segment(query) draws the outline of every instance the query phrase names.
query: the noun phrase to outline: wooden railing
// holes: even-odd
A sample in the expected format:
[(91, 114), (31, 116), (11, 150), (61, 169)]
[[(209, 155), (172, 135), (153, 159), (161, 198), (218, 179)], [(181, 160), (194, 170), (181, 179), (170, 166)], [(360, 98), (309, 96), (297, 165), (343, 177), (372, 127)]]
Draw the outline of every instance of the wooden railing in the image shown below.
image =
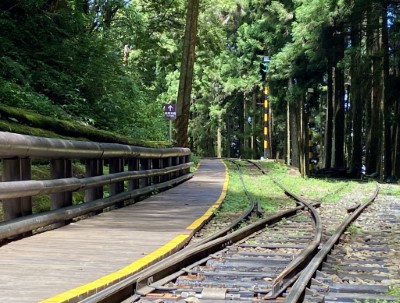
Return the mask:
[[(0, 240), (31, 233), (39, 228), (45, 227), (54, 228), (68, 223), (73, 219), (88, 214), (98, 213), (109, 207), (122, 207), (128, 201), (134, 200), (141, 196), (175, 185), (190, 178), (190, 168), (193, 164), (190, 160), (190, 150), (186, 148), (164, 148), (158, 149), (108, 143), (101, 143), (56, 139), (29, 136), (5, 132), (0, 132), (0, 157), (2, 164), (2, 182), (0, 182), (0, 199), (3, 205), (3, 215), (4, 219), (0, 224)], [(32, 161), (49, 161), (51, 180), (31, 180)], [(32, 214), (32, 197), (37, 195), (50, 195), (50, 210), (42, 213)], [(72, 166), (74, 160), (85, 164), (85, 176), (74, 177), (72, 173)], [(72, 193), (76, 191), (84, 191), (84, 203), (72, 205)], [(107, 165), (109, 169), (109, 174), (103, 174), (103, 169)], [(105, 195), (104, 186), (108, 185), (109, 194)]]

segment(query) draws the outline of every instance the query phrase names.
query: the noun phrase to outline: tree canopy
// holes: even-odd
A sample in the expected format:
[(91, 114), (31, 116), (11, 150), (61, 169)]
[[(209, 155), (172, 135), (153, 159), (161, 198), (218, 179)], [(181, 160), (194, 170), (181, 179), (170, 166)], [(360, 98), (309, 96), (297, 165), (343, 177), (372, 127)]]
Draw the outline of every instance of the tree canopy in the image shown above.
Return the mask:
[[(268, 87), (270, 155), (297, 167), (305, 175), (325, 171), (359, 177), (362, 171), (386, 179), (400, 176), (399, 38), (399, 2), (386, 0), (229, 0), (200, 1), (188, 130), (189, 146), (198, 155), (256, 158), (263, 156), (264, 125), (264, 87)], [(163, 116), (162, 105), (177, 102), (188, 0), (161, 0), (7, 0), (0, 3), (0, 101), (9, 106), (28, 109), (50, 117), (77, 121), (105, 130), (140, 139), (168, 141), (168, 122)], [(260, 64), (265, 56), (271, 58), (266, 81), (260, 81)]]

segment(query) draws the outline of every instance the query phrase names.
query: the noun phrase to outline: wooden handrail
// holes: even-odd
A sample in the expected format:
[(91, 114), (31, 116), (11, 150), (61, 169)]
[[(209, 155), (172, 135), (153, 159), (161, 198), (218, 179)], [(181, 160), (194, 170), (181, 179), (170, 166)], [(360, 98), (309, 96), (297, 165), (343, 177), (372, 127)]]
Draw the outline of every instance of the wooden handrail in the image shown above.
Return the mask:
[(190, 149), (186, 148), (150, 148), (111, 143), (102, 143), (59, 139), (31, 136), (5, 132), (0, 132), (0, 158), (11, 158), (18, 157), (22, 158), (69, 159), (91, 159), (124, 158), (160, 158), (186, 156), (190, 154)]
[[(184, 181), (191, 177), (190, 168), (193, 164), (190, 160), (190, 148), (149, 148), (119, 144), (90, 142), (37, 137), (5, 132), (0, 132), (0, 159), (2, 159), (3, 172), (0, 184), (0, 198), (3, 203), (4, 221), (0, 223), (0, 240), (19, 235), (50, 224), (56, 227), (66, 224), (72, 219), (87, 213), (100, 212), (111, 205), (118, 207), (123, 205), (124, 201), (168, 187)], [(31, 167), (32, 159), (42, 159), (50, 161), (51, 180), (31, 180)], [(32, 197), (38, 195), (50, 195), (51, 201), (51, 211), (39, 214), (32, 215)], [(72, 176), (72, 160), (86, 161), (86, 175), (79, 178)], [(78, 205), (72, 206), (72, 195), (73, 191), (85, 191), (85, 203)], [(103, 197), (103, 188), (106, 184), (110, 186), (109, 197)], [(103, 174), (103, 168), (105, 160), (110, 168), (110, 174)], [(124, 181), (128, 182), (127, 191), (124, 186)], [(128, 170), (124, 171), (126, 165)]]

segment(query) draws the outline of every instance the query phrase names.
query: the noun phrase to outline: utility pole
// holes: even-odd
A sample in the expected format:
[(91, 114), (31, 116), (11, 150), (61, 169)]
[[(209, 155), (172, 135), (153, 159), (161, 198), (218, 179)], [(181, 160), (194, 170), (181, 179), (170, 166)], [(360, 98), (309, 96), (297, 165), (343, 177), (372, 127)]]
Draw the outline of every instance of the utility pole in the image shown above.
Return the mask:
[(268, 77), (267, 77), (269, 70), (269, 66), (270, 60), (268, 56), (263, 56), (263, 60), (260, 64), (260, 70), (261, 80), (263, 83), (263, 92), (264, 114), (263, 122), (264, 144), (264, 159), (267, 159), (271, 157), (270, 146), (270, 140), (269, 117), (269, 98)]

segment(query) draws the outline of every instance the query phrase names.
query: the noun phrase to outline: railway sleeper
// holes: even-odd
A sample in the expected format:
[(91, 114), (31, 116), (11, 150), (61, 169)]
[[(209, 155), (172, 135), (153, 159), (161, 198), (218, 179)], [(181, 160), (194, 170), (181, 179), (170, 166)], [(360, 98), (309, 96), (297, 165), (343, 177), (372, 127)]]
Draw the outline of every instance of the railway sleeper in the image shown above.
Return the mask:
[[(186, 280), (183, 278), (176, 282), (176, 289), (179, 290), (192, 288), (197, 287), (199, 288), (208, 287), (226, 288), (233, 289), (251, 289), (254, 285), (254, 281), (245, 280), (241, 281), (237, 280), (231, 280), (227, 281), (225, 280), (221, 281), (213, 280), (208, 280), (204, 281), (198, 280), (189, 280), (191, 279)], [(257, 282), (257, 287), (260, 292), (269, 292), (272, 285), (270, 281), (265, 281), (261, 280)]]
[(269, 260), (253, 260), (255, 259), (251, 260), (241, 259), (243, 260), (222, 260), (224, 261), (216, 260), (209, 260), (206, 265), (217, 269), (221, 269), (243, 267), (250, 269), (268, 268), (281, 269), (285, 268), (289, 263), (291, 261), (285, 261), (277, 260), (273, 261)]
[(329, 291), (332, 293), (340, 292), (341, 293), (355, 293), (374, 294), (384, 294), (388, 293), (389, 289), (389, 287), (385, 285), (362, 284), (349, 284), (333, 283), (333, 284), (329, 286)]
[(340, 263), (342, 264), (325, 263), (324, 261), (323, 266), (324, 270), (331, 272), (333, 271), (331, 270), (338, 272), (349, 272), (351, 271), (364, 272), (383, 273), (388, 273), (389, 269), (387, 268), (378, 266), (371, 262), (364, 264), (346, 264)]
[(379, 302), (393, 302), (399, 299), (397, 298), (399, 297), (382, 294), (359, 293), (335, 293), (329, 292), (324, 298), (324, 302), (327, 303), (339, 303), (360, 302), (364, 303)]
[[(254, 288), (251, 290), (240, 288), (232, 288), (215, 285), (210, 287), (198, 287), (194, 288), (178, 289), (173, 292), (168, 293), (152, 292), (143, 297), (140, 302), (161, 302), (165, 303), (170, 302), (225, 302), (227, 301), (232, 302), (253, 302), (262, 301), (262, 296), (270, 290), (268, 289)], [(157, 300), (163, 300), (161, 301), (155, 301)]]
[(383, 261), (387, 258), (382, 258), (382, 260), (376, 260), (374, 259), (373, 261), (369, 260), (358, 260), (348, 259), (344, 260), (337, 258), (335, 258), (330, 255), (326, 257), (328, 258), (327, 259), (326, 263), (329, 264), (349, 265), (350, 264), (371, 264), (371, 263), (378, 266), (383, 266), (385, 265), (385, 261)]
[(240, 256), (236, 255), (228, 256), (224, 256), (224, 259), (230, 262), (240, 261), (249, 262), (256, 262), (254, 263), (260, 262), (264, 262), (282, 264), (286, 264), (290, 262), (293, 258), (293, 255), (277, 256), (276, 257), (273, 253), (272, 255), (258, 256)]
[(187, 276), (194, 277), (198, 279), (204, 279), (212, 277), (219, 277), (223, 278), (226, 277), (243, 278), (241, 279), (260, 278), (267, 279), (274, 278), (281, 270), (267, 270), (261, 271), (261, 269), (258, 271), (237, 271), (234, 269), (232, 270), (224, 270), (214, 271), (210, 270), (198, 271), (189, 271)]
[(303, 245), (294, 244), (250, 244), (245, 243), (237, 245), (242, 248), (253, 248), (272, 249), (279, 249), (283, 248), (288, 249), (303, 249), (307, 246)]
[(293, 258), (293, 254), (288, 253), (268, 252), (245, 251), (244, 251), (238, 251), (231, 255), (231, 258), (238, 258), (238, 259), (250, 257), (257, 258), (266, 258), (268, 257), (276, 259), (276, 258), (280, 258), (284, 260), (290, 260), (290, 262)]
[[(382, 275), (362, 274), (342, 273), (338, 273), (334, 271), (328, 271), (325, 271), (325, 273), (333, 275), (334, 274), (344, 282), (352, 281), (356, 281), (358, 279), (365, 281), (369, 280), (370, 281), (381, 282), (384, 280), (390, 279), (388, 275)], [(319, 277), (317, 273), (317, 278)]]
[(353, 251), (361, 251), (378, 252), (389, 252), (390, 250), (386, 245), (385, 247), (379, 246), (359, 246), (355, 247), (352, 247)]

